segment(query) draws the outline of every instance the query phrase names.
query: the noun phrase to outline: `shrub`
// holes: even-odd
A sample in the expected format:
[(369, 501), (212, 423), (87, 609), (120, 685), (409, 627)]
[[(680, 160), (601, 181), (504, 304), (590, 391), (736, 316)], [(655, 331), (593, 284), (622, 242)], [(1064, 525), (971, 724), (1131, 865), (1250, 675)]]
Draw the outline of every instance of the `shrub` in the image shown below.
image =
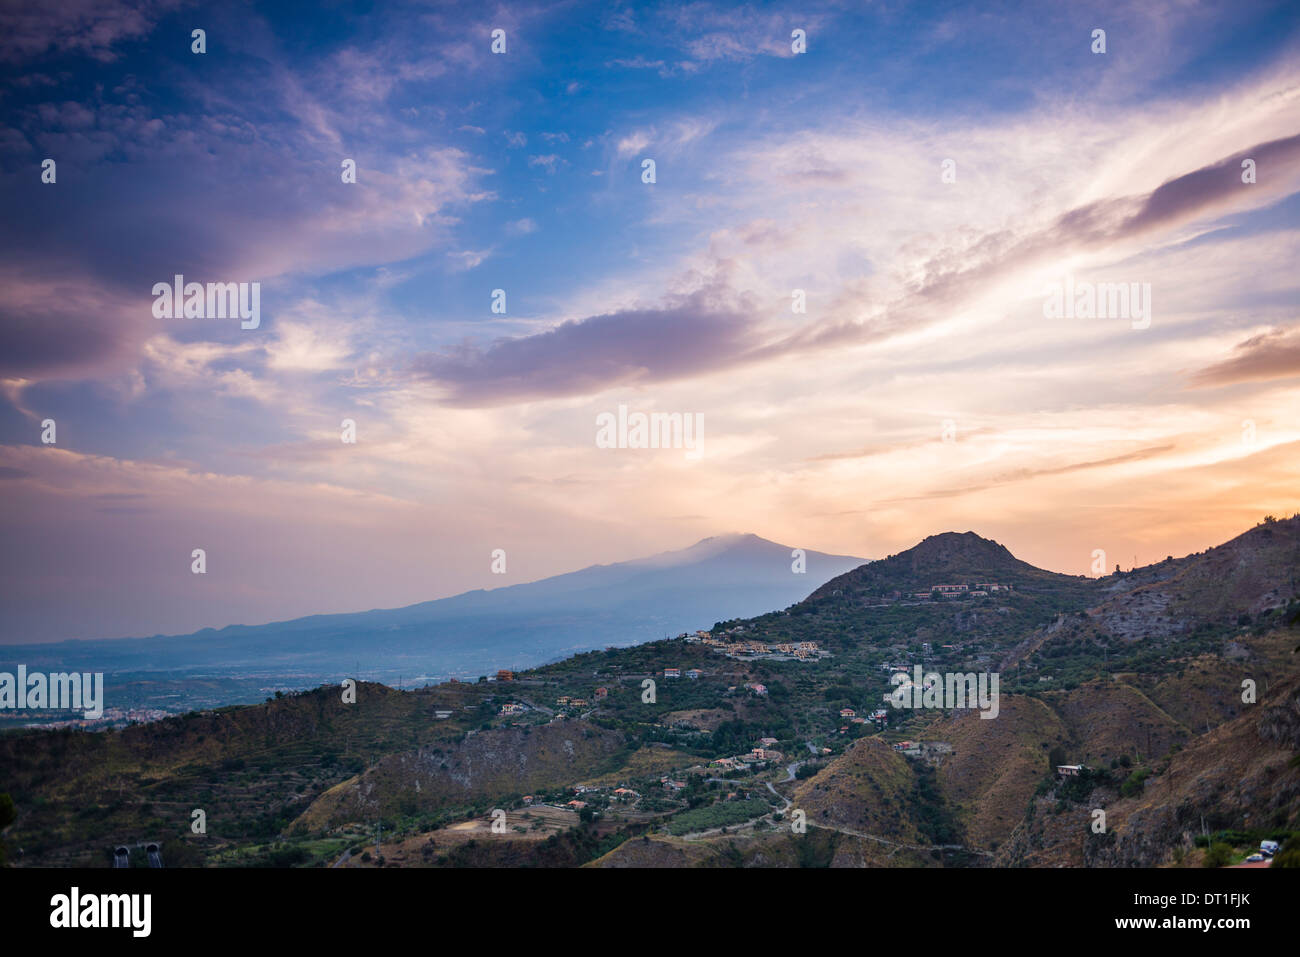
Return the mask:
[(1123, 797), (1131, 797), (1143, 791), (1145, 779), (1150, 775), (1150, 770), (1146, 768), (1141, 768), (1134, 771), (1123, 783), (1120, 788), (1120, 795)]
[(1203, 866), (1209, 868), (1216, 868), (1226, 866), (1231, 859), (1233, 851), (1231, 846), (1225, 843), (1219, 842), (1211, 845), (1204, 858)]
[(1271, 867), (1300, 868), (1300, 838), (1291, 837), (1273, 857)]

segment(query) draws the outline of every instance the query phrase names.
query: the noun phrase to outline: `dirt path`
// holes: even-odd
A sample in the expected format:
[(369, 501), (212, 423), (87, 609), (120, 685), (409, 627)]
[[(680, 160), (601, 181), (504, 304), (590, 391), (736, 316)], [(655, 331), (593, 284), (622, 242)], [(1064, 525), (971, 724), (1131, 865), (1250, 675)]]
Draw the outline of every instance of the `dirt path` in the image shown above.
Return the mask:
[(971, 849), (967, 848), (962, 845), (915, 845), (893, 841), (873, 835), (847, 828), (820, 824), (809, 821), (809, 825), (817, 828), (836, 831), (871, 841), (894, 848), (894, 852), (905, 849), (926, 852), (937, 850), (945, 851), (950, 850), (963, 851), (967, 853), (991, 858), (995, 856), (990, 852)]

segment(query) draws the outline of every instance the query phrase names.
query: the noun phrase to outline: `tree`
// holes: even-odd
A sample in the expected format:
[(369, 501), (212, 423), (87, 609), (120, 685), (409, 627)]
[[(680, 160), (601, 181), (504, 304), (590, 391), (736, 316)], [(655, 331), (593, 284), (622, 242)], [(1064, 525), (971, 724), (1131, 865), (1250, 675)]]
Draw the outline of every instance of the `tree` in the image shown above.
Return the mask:
[(1065, 764), (1067, 759), (1066, 751), (1059, 745), (1053, 747), (1048, 754), (1049, 772), (1055, 773), (1057, 767)]
[(1300, 868), (1300, 838), (1293, 837), (1288, 839), (1282, 847), (1274, 856), (1271, 863), (1270, 867)]

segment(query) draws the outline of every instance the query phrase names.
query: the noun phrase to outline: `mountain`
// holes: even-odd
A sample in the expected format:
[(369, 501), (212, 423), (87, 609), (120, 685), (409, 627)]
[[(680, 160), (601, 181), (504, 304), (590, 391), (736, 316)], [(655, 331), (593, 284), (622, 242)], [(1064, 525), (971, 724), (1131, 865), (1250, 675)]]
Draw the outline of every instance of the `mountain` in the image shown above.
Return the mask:
[(395, 609), (313, 616), (262, 625), (237, 625), (181, 636), (68, 642), (0, 648), (0, 659), (26, 663), (30, 669), (96, 671), (119, 673), (167, 672), (213, 676), (243, 673), (287, 681), (300, 675), (335, 676), (352, 674), (359, 665), (366, 678), (475, 676), (502, 668), (525, 667), (593, 648), (632, 645), (688, 630), (708, 628), (721, 618), (752, 615), (793, 604), (830, 577), (863, 563), (864, 559), (806, 551), (804, 573), (792, 572), (792, 549), (748, 533), (707, 538), (688, 548), (633, 561), (591, 567), (525, 584), (472, 592)]
[[(403, 692), (363, 682), (352, 705), (331, 685), (254, 705), (189, 714), (102, 735), (30, 730), (0, 734), (0, 774), (20, 810), (6, 842), (25, 849), (24, 865), (102, 862), (113, 842), (163, 842), (167, 860), (185, 863), (371, 866), (375, 822), (383, 822), (385, 866), (851, 866), (856, 867), (1189, 866), (1241, 859), (1263, 839), (1300, 843), (1300, 517), (1267, 521), (1208, 551), (1097, 578), (1061, 575), (1021, 562), (1004, 546), (969, 532), (936, 535), (897, 555), (841, 572), (789, 607), (748, 618), (718, 618), (707, 640), (662, 639), (586, 652), (518, 672), (512, 681), (437, 684)], [(518, 587), (595, 602), (604, 586), (659, 596), (675, 581), (760, 573), (788, 551), (760, 540), (731, 536), (653, 559), (577, 573), (556, 589)], [(884, 722), (853, 720), (881, 707), (893, 673), (918, 666), (929, 674), (999, 676), (997, 715), (971, 707), (886, 708)], [(187, 808), (208, 807), (209, 834), (192, 835)], [(508, 815), (505, 833), (491, 829), (500, 811)], [(1097, 810), (1106, 811), (1105, 831), (1093, 830)], [(936, 585), (968, 587), (937, 598)]]
[[(918, 657), (927, 643), (936, 656), (940, 645), (960, 644), (975, 661), (987, 663), (994, 655), (1061, 615), (1100, 601), (1109, 580), (1053, 573), (1017, 559), (1004, 546), (970, 532), (950, 532), (928, 537), (912, 548), (848, 571), (826, 582), (800, 603), (738, 623), (748, 637), (791, 640), (816, 640), (836, 652), (857, 653), (864, 644), (893, 649), (900, 659), (909, 651)], [(959, 586), (978, 594), (978, 585), (1001, 586), (985, 595), (955, 593), (950, 600), (938, 598), (931, 593), (936, 586)]]
[(1092, 579), (1050, 572), (1017, 559), (1005, 546), (969, 531), (963, 533), (949, 532), (930, 536), (906, 551), (849, 571), (825, 583), (800, 604), (800, 609), (815, 612), (835, 604), (850, 605), (904, 599), (941, 585), (1011, 584), (1022, 593), (1068, 597), (1089, 593), (1094, 586)]

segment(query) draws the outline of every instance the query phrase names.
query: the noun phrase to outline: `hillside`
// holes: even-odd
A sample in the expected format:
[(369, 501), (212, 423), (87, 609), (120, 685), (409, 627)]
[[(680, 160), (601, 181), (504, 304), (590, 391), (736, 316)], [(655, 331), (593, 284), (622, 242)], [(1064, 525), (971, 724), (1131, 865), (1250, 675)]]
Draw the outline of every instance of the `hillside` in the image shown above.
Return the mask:
[(623, 736), (578, 720), (546, 724), (535, 729), (511, 727), (470, 733), (451, 747), (432, 746), (384, 757), (359, 775), (328, 790), (303, 813), (294, 826), (311, 831), (349, 822), (434, 812), (449, 807), (464, 807), (506, 796), (516, 799), (534, 791), (559, 787), (606, 767), (619, 767), (626, 752)]
[(843, 831), (886, 835), (898, 843), (915, 845), (944, 843), (956, 836), (944, 833), (928, 833), (913, 813), (920, 807), (917, 774), (909, 762), (878, 739), (860, 739), (812, 778), (800, 784), (793, 794), (793, 807), (805, 811), (809, 825)]
[[(466, 733), (484, 693), (472, 685), (448, 684), (406, 694), (376, 684), (360, 684), (355, 705), (343, 704), (338, 688), (324, 688), (255, 705), (200, 712), (113, 732), (25, 731), (0, 734), (0, 780), (23, 809), (8, 838), (23, 850), (19, 861), (55, 865), (96, 865), (106, 862), (110, 844), (166, 840), (169, 861), (200, 860), (192, 845), (202, 843), (205, 855), (232, 845), (257, 844), (276, 835), (305, 809), (312, 797), (361, 771), (373, 756), (425, 744), (450, 746)], [(191, 811), (204, 809), (209, 836), (203, 843), (191, 839)], [(452, 711), (452, 718), (437, 720), (437, 710)]]
[[(1201, 859), (1197, 836), (1214, 834), (1229, 842), (1255, 846), (1262, 835), (1281, 835), (1300, 830), (1300, 678), (1292, 677), (1276, 688), (1254, 709), (1205, 734), (1158, 764), (1133, 793), (1126, 795), (1117, 786), (1125, 775), (1114, 775), (1064, 799), (1049, 792), (1037, 798), (1024, 825), (1000, 855), (999, 863), (1032, 866), (1147, 867), (1185, 864)], [(1105, 809), (1107, 832), (1094, 834), (1090, 826), (1093, 808)]]
[[(446, 683), (404, 692), (364, 683), (355, 705), (341, 704), (337, 687), (325, 687), (252, 706), (199, 713), (111, 733), (29, 732), (0, 735), (0, 772), (20, 812), (6, 839), (24, 865), (100, 861), (115, 841), (162, 840), (175, 861), (216, 864), (324, 864), (343, 856), (345, 866), (891, 866), (1119, 866), (1197, 862), (1216, 830), (1237, 852), (1260, 834), (1300, 833), (1296, 815), (1300, 600), (1294, 589), (1300, 517), (1265, 523), (1214, 549), (1095, 580), (1057, 574), (1022, 563), (1001, 545), (970, 533), (935, 535), (907, 551), (841, 574), (784, 611), (718, 622), (709, 632), (578, 654), (515, 674), (513, 680)], [(998, 676), (996, 708), (887, 706), (892, 673)], [(196, 806), (209, 809), (208, 835), (189, 834), (189, 814)], [(1091, 811), (1107, 811), (1108, 833), (1092, 837)], [(509, 833), (493, 832), (487, 814), (506, 810)], [(381, 854), (362, 858), (363, 845), (382, 832)], [(807, 833), (790, 830), (795, 810), (806, 814)], [(1242, 698), (1247, 679), (1260, 689), (1258, 704)], [(1056, 773), (1065, 764), (1087, 766), (1076, 778)]]

